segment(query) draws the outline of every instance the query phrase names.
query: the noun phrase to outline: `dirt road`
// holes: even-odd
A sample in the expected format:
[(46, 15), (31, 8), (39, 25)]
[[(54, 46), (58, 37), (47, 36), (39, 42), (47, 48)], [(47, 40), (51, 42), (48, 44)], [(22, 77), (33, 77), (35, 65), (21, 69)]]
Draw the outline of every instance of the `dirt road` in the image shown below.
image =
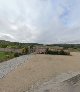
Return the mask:
[(80, 92), (80, 74), (79, 74), (75, 76), (62, 82), (59, 82), (55, 83), (52, 81), (50, 81), (46, 83), (43, 85), (39, 86), (39, 88), (36, 88), (30, 92)]
[[(25, 92), (31, 88), (34, 88), (34, 85), (37, 86), (44, 83), (45, 82), (55, 78), (56, 77), (62, 74), (63, 73), (79, 72), (80, 70), (80, 53), (76, 52), (71, 54), (73, 55), (71, 56), (60, 56), (54, 55), (56, 56), (50, 55), (32, 55), (31, 58), (27, 64), (26, 62), (20, 66), (15, 70), (11, 72), (4, 78), (0, 80), (0, 92)], [(48, 92), (50, 91), (46, 91), (44, 92)], [(64, 76), (65, 78), (67, 77), (65, 76)]]

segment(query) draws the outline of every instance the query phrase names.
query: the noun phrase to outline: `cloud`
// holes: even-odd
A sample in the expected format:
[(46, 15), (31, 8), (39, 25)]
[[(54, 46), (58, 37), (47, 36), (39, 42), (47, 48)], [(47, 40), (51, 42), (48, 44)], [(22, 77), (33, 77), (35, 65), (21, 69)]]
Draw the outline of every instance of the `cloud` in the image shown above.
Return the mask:
[(80, 27), (79, 23), (80, 21), (80, 12), (79, 14), (80, 4), (79, 6), (80, 1), (78, 0), (6, 0), (0, 0), (0, 39), (5, 39), (12, 41), (27, 42), (31, 42), (48, 43), (56, 43), (72, 41), (76, 40), (80, 40), (79, 36), (80, 32), (79, 33)]
[(9, 35), (11, 34), (0, 33), (0, 39), (12, 41), (16, 41), (17, 40), (13, 37), (15, 36)]

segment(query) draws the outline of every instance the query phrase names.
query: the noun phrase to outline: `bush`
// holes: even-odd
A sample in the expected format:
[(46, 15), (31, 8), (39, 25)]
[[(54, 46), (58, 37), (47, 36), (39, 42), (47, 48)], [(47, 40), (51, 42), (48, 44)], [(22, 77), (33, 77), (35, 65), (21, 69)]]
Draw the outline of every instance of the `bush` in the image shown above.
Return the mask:
[(28, 52), (28, 48), (24, 47), (26, 48), (22, 48), (22, 54), (28, 54), (29, 50)]
[(6, 55), (6, 58), (10, 58), (10, 55)]
[(20, 54), (16, 52), (15, 54), (14, 52), (14, 57), (19, 57)]
[(47, 51), (47, 54), (57, 55), (59, 53), (56, 51), (49, 51), (51, 50)]
[(62, 50), (61, 49), (58, 53), (60, 54), (58, 55), (65, 55), (66, 53)]
[(47, 50), (46, 54), (57, 55), (70, 55), (70, 53), (71, 52), (62, 50), (58, 50), (50, 51), (52, 50)]
[(69, 51), (65, 51), (65, 55), (70, 55), (70, 52)]

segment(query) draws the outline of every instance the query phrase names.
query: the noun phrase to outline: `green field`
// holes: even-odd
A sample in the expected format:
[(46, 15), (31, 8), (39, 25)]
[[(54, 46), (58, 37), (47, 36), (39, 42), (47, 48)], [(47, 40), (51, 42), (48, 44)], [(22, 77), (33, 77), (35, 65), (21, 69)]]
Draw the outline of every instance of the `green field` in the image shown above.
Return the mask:
[(10, 52), (0, 52), (0, 62), (6, 61), (12, 58), (14, 58), (14, 53)]

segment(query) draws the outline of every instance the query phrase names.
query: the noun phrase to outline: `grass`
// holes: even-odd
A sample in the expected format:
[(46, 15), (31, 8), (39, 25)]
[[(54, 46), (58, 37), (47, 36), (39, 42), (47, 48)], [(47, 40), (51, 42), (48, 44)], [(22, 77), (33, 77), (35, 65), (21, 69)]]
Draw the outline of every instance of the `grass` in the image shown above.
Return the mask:
[(0, 63), (4, 61), (6, 61), (12, 58), (14, 58), (14, 53), (10, 52), (2, 52), (1, 50), (0, 55)]

